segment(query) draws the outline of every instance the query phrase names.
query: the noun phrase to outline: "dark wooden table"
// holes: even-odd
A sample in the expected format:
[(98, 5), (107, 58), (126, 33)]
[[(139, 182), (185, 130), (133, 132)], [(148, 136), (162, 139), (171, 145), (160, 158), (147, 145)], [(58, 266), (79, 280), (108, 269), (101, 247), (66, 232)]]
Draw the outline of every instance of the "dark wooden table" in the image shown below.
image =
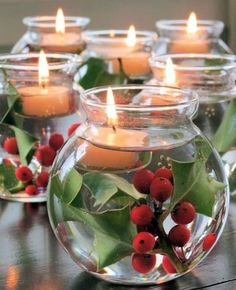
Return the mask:
[(0, 289), (11, 290), (85, 290), (122, 290), (127, 289), (131, 290), (154, 289), (208, 289), (213, 290), (229, 289), (231, 290), (236, 289), (236, 202), (232, 200), (228, 221), (222, 237), (217, 245), (207, 258), (192, 272), (172, 282), (161, 285), (163, 286), (141, 287), (131, 287), (114, 285), (101, 281), (86, 273), (82, 272), (74, 262), (67, 255), (57, 242), (52, 231), (48, 221), (47, 211), (45, 204), (23, 204), (12, 202), (0, 201)]

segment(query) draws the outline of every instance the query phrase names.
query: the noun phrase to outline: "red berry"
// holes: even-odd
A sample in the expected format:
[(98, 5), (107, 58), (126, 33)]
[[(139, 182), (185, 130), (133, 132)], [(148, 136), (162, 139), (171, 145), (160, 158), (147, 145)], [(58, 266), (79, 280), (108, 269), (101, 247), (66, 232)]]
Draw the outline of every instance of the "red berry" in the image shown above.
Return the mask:
[(146, 253), (150, 251), (154, 248), (155, 244), (155, 238), (151, 233), (147, 232), (139, 232), (134, 238), (133, 243), (133, 247), (136, 252), (141, 254)]
[(156, 263), (156, 257), (155, 255), (145, 254), (141, 254), (135, 253), (132, 257), (132, 265), (135, 271), (136, 271), (140, 273), (145, 274), (151, 271), (154, 267)]
[(56, 151), (60, 149), (64, 143), (64, 139), (63, 135), (62, 135), (58, 133), (54, 133), (50, 136), (49, 141), (49, 145)]
[(151, 209), (148, 205), (144, 204), (141, 205), (133, 208), (132, 208), (130, 216), (133, 223), (140, 226), (144, 226), (148, 225), (152, 221), (153, 215), (153, 213)]
[(22, 166), (18, 168), (15, 171), (15, 175), (17, 179), (23, 182), (28, 182), (32, 180), (33, 175), (31, 170), (26, 166)]
[(162, 262), (162, 266), (165, 272), (169, 274), (173, 274), (177, 272), (174, 266), (168, 257), (169, 256), (163, 256)]
[(171, 182), (173, 178), (172, 171), (172, 170), (168, 168), (163, 166), (164, 167), (158, 168), (155, 172), (155, 177), (163, 177), (170, 180)]
[(150, 192), (152, 197), (160, 202), (164, 202), (165, 201), (170, 197), (173, 190), (173, 186), (169, 180), (165, 178), (161, 177), (156, 177), (152, 182), (150, 188)]
[(36, 185), (39, 187), (45, 187), (43, 188), (47, 187), (48, 182), (49, 178), (49, 173), (45, 171), (40, 173), (39, 173), (36, 180)]
[(152, 181), (154, 178), (154, 173), (149, 170), (145, 169), (141, 169), (134, 174), (133, 179), (133, 184), (137, 191), (138, 190), (140, 192), (145, 194), (149, 194), (150, 185)]
[(212, 247), (216, 240), (216, 234), (214, 233), (210, 233), (204, 237), (203, 242), (203, 250), (206, 251), (207, 251)]
[(39, 193), (36, 186), (34, 185), (28, 185), (25, 189), (25, 191), (27, 194), (32, 196), (33, 195), (37, 195)]
[(194, 220), (195, 214), (195, 209), (191, 203), (187, 202), (181, 202), (177, 204), (171, 213), (171, 216), (174, 222), (178, 224), (186, 224), (190, 223)]
[(190, 236), (190, 232), (188, 228), (186, 226), (182, 225), (175, 225), (169, 232), (168, 237), (171, 244), (178, 247), (183, 247), (189, 240)]
[(13, 165), (11, 161), (12, 160), (7, 159), (3, 159), (3, 161), (2, 161), (5, 167), (8, 168), (12, 166)]
[(8, 138), (4, 141), (3, 148), (10, 154), (18, 154), (18, 149), (17, 142), (15, 137), (11, 137), (9, 138)]
[(76, 123), (72, 124), (69, 128), (67, 132), (69, 138), (81, 124), (79, 123)]
[(40, 145), (36, 152), (36, 156), (37, 160), (42, 164), (40, 165), (47, 166), (51, 166), (55, 158), (56, 154), (55, 150), (49, 146), (47, 145), (42, 145), (41, 147)]

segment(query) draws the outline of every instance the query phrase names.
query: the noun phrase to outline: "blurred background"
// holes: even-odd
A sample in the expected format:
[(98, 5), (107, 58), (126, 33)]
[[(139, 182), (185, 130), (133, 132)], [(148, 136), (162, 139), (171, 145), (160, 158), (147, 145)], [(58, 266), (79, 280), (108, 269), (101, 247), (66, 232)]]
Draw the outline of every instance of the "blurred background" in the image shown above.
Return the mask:
[(26, 29), (22, 22), (22, 18), (26, 16), (43, 15), (55, 15), (58, 7), (62, 7), (66, 16), (87, 16), (91, 18), (90, 29), (96, 29), (117, 28), (126, 29), (130, 24), (134, 24), (139, 29), (144, 29), (155, 30), (155, 22), (160, 19), (187, 19), (191, 11), (195, 11), (199, 19), (216, 19), (224, 21), (226, 25), (226, 30), (224, 34), (224, 39), (228, 42), (232, 49), (236, 51), (236, 19), (235, 15), (236, 7), (236, 0), (143, 0), (53, 0), (0, 0), (0, 46), (7, 49), (13, 45), (21, 36)]

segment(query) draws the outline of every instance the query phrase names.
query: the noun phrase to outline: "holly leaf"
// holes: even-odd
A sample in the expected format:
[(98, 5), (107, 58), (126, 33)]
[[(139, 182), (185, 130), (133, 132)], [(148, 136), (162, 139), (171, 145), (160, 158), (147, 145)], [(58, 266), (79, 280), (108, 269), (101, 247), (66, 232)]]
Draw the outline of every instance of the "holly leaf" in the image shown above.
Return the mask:
[(58, 174), (56, 174), (51, 177), (50, 182), (49, 189), (52, 194), (52, 195), (56, 195), (60, 200), (63, 195), (63, 186), (61, 182)]
[(9, 82), (8, 85), (7, 100), (8, 108), (6, 112), (0, 121), (0, 123), (14, 124), (13, 123), (12, 110), (13, 110), (16, 103), (19, 100), (20, 96), (20, 95), (14, 86)]
[(15, 167), (11, 165), (7, 166), (4, 166), (4, 164), (0, 164), (0, 187), (2, 187), (8, 190), (9, 192), (14, 193), (24, 188), (24, 187), (23, 183), (18, 180), (15, 175)]
[(108, 73), (108, 69), (105, 60), (104, 60), (100, 58), (92, 58), (94, 57), (90, 58), (82, 64), (79, 68), (77, 72), (76, 79), (79, 84), (85, 89), (87, 89), (98, 86), (107, 85), (118, 84), (122, 84), (127, 83), (128, 78), (127, 77), (123, 72), (122, 68), (118, 74), (114, 74)]
[[(84, 175), (83, 183), (89, 190), (92, 195), (95, 199), (94, 207), (99, 206), (100, 208), (104, 206), (109, 201), (113, 198), (118, 196), (120, 197), (127, 196), (133, 199), (137, 200), (146, 196), (136, 191), (134, 187), (128, 182), (124, 179), (115, 175), (111, 174), (105, 174), (96, 172), (92, 172)], [(127, 203), (131, 200), (127, 199)]]
[(70, 204), (76, 197), (80, 191), (80, 190), (82, 186), (83, 178), (81, 174), (76, 170), (73, 168), (72, 168), (67, 175), (63, 184), (63, 192), (61, 198), (66, 204)]
[(13, 131), (14, 131), (17, 142), (20, 158), (22, 164), (25, 165), (26, 165), (30, 163), (35, 151), (34, 147), (35, 143), (39, 140), (37, 138), (25, 131), (18, 128), (14, 126), (10, 126)]
[(105, 267), (115, 263), (133, 252), (133, 245), (132, 247), (133, 238), (137, 232), (136, 227), (130, 220), (130, 211), (128, 206), (124, 208), (120, 209), (106, 211), (101, 213), (93, 213), (85, 211), (81, 209), (76, 208), (70, 205), (63, 204), (64, 221), (79, 221), (83, 223), (90, 228), (93, 232), (95, 236), (94, 247), (98, 257), (97, 264), (97, 269), (98, 271)]
[(217, 181), (211, 177), (209, 175), (206, 170), (206, 162), (209, 151), (202, 140), (201, 144), (199, 140), (196, 143), (197, 147), (197, 151), (196, 158), (193, 162), (181, 162), (173, 160), (172, 163), (172, 168), (174, 179), (174, 192), (171, 199), (169, 210), (171, 211), (175, 206), (178, 203), (183, 199), (192, 203), (194, 206), (197, 212), (205, 215), (211, 217), (213, 208), (215, 201), (215, 194), (226, 186), (222, 183)]
[(223, 153), (224, 152), (228, 151), (232, 146), (236, 144), (236, 100), (232, 100), (229, 105), (227, 110), (224, 115), (223, 119), (215, 135), (212, 140), (214, 145), (218, 151)]

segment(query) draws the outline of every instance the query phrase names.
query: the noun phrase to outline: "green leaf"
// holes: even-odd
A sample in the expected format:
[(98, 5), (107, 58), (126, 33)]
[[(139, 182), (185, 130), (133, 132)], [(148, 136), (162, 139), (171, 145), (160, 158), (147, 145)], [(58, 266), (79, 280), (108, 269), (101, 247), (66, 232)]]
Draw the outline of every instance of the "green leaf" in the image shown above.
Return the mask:
[(13, 131), (14, 131), (19, 151), (20, 159), (22, 164), (26, 165), (30, 163), (32, 158), (35, 151), (34, 148), (35, 142), (39, 140), (27, 132), (17, 127), (16, 121), (14, 118), (14, 113), (15, 107), (19, 105), (18, 102), (20, 98), (20, 96), (18, 92), (14, 86), (9, 82), (8, 85), (8, 94), (7, 98), (8, 104), (8, 109), (6, 113), (1, 120), (0, 123), (4, 124), (8, 124)]
[(56, 174), (52, 176), (50, 180), (49, 191), (53, 194), (51, 195), (56, 195), (60, 200), (63, 195), (63, 186), (59, 178), (59, 176), (60, 175)]
[(80, 191), (82, 184), (83, 178), (81, 174), (76, 170), (73, 168), (72, 168), (67, 175), (65, 179), (65, 181), (63, 185), (63, 193), (61, 197), (64, 203), (65, 202), (66, 204), (70, 204), (76, 197)]
[(174, 192), (171, 199), (170, 207), (170, 211), (174, 208), (177, 203), (184, 199), (185, 200), (190, 202), (194, 205), (197, 212), (205, 215), (211, 217), (214, 204), (215, 200), (215, 195), (218, 191), (223, 189), (226, 186), (222, 183), (217, 181), (208, 175), (205, 164), (207, 159), (206, 154), (209, 155), (207, 147), (204, 141), (200, 142), (196, 142), (197, 148), (196, 160), (192, 162), (184, 162), (172, 161), (172, 168), (174, 179)]
[[(92, 172), (84, 175), (83, 183), (89, 190), (95, 199), (96, 200), (94, 206), (102, 207), (109, 201), (113, 198), (127, 196), (133, 199), (137, 200), (146, 196), (140, 193), (128, 182), (124, 179), (115, 175), (109, 174), (105, 174), (96, 172)], [(126, 200), (129, 202), (129, 199)]]
[(134, 187), (134, 186), (127, 181), (123, 178), (120, 177), (116, 175), (110, 174), (105, 174), (111, 181), (112, 182), (116, 185), (120, 192), (121, 192), (125, 195), (127, 195), (131, 197), (132, 199), (137, 200), (141, 198), (145, 198), (146, 196), (147, 195), (138, 192)]
[(20, 96), (18, 92), (14, 86), (9, 82), (8, 84), (7, 101), (8, 105), (8, 109), (7, 111), (0, 121), (0, 123), (14, 124), (13, 122), (12, 112), (16, 103), (19, 99)]
[(103, 206), (118, 192), (118, 188), (117, 187), (112, 180), (108, 178), (106, 174), (99, 173), (95, 172), (91, 172), (84, 175), (83, 183), (89, 190), (95, 199), (96, 200), (94, 206), (98, 206), (102, 207)]
[(88, 89), (96, 86), (107, 85), (118, 84), (122, 84), (127, 83), (128, 79), (126, 75), (124, 74), (122, 69), (121, 69), (119, 74), (112, 74), (108, 73), (107, 69), (107, 65), (105, 61), (103, 59), (99, 58), (90, 58), (80, 66), (76, 76), (80, 78), (77, 80), (81, 86), (85, 89)]
[(232, 100), (229, 105), (227, 110), (225, 113), (222, 121), (212, 141), (218, 151), (222, 153), (226, 152), (229, 149), (234, 145), (236, 144), (236, 100)]
[(122, 208), (122, 209), (106, 211), (102, 213), (90, 213), (80, 209), (64, 204), (63, 207), (64, 217), (64, 221), (80, 221), (90, 228), (94, 232), (95, 238), (95, 242), (94, 244), (95, 250), (98, 256), (97, 267), (98, 271), (105, 267), (114, 263), (120, 260), (124, 257), (131, 254), (133, 251), (133, 245), (132, 247), (133, 238), (136, 233), (136, 226), (131, 223), (130, 218), (130, 212), (129, 207)]
[(24, 187), (23, 183), (18, 180), (15, 175), (15, 167), (11, 165), (9, 166), (4, 166), (4, 164), (0, 164), (0, 188), (1, 186), (7, 190), (12, 193), (14, 193), (24, 188)]
[(18, 128), (14, 126), (10, 126), (13, 131), (14, 131), (17, 142), (18, 147), (19, 151), (20, 159), (22, 164), (26, 165), (30, 163), (35, 151), (34, 147), (35, 143), (39, 140), (37, 138), (25, 131)]

